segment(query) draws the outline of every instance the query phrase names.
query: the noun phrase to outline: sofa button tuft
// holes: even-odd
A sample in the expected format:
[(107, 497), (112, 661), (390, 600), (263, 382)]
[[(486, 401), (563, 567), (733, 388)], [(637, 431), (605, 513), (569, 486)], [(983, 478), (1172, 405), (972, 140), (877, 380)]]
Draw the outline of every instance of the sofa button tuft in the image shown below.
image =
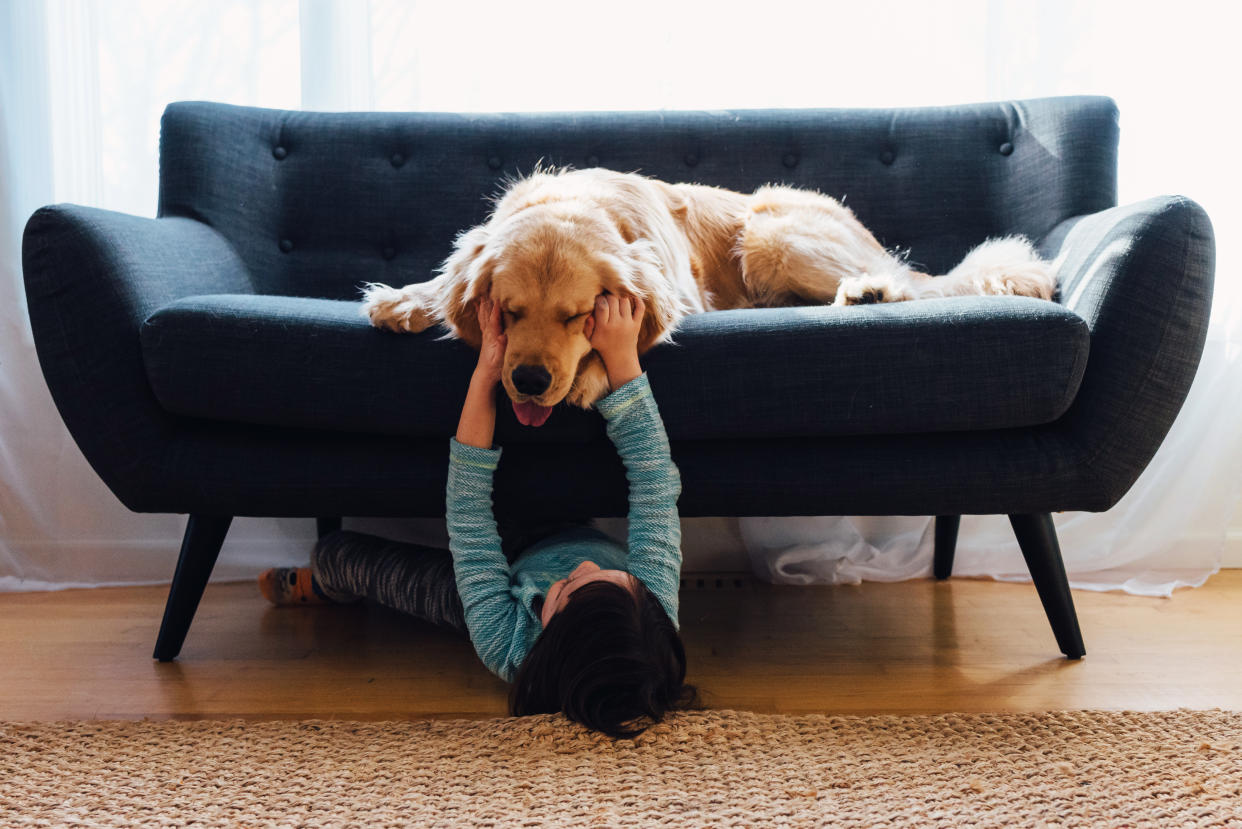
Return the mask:
[(699, 158), (697, 154), (693, 152), (690, 152), (685, 154), (683, 159), (685, 164), (690, 167), (696, 166), (699, 162)]
[(287, 155), (287, 151), (285, 147), (279, 145), (273, 148), (272, 153), (273, 157), (278, 160), (283, 160)]
[(287, 253), (291, 252), (293, 248), (293, 244), (291, 240), (287, 239), (281, 239), (279, 243), (279, 247), (282, 252)]
[(498, 156), (494, 155), (487, 158), (487, 164), (491, 170), (499, 170), (503, 164), (502, 159)]
[(391, 260), (395, 257), (396, 253), (395, 249), (391, 246), (385, 246), (382, 251), (382, 255), (385, 260)]
[(403, 166), (406, 159), (401, 153), (395, 153), (390, 157), (390, 162), (394, 168), (399, 168)]
[(886, 165), (891, 165), (895, 160), (895, 153), (891, 150), (884, 150), (880, 156), (880, 161)]
[(784, 166), (791, 169), (797, 166), (800, 157), (794, 152), (788, 152), (783, 155), (782, 161)]
[(1013, 147), (1012, 143), (1008, 142), (1004, 142), (998, 148), (1001, 155), (1005, 156), (1009, 156), (1013, 151)]

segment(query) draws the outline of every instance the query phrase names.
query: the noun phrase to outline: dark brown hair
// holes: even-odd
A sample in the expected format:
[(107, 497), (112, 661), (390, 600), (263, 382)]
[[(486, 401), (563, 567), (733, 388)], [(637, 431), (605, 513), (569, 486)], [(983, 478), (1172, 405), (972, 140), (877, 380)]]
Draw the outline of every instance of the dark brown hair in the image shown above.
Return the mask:
[(661, 721), (668, 711), (693, 706), (697, 696), (694, 687), (684, 683), (686, 668), (685, 650), (676, 629), (656, 596), (636, 578), (634, 592), (610, 581), (593, 581), (575, 590), (539, 636), (517, 673), (510, 692), (510, 708), (513, 716), (561, 712), (580, 724), (618, 739), (636, 736), (652, 724)]

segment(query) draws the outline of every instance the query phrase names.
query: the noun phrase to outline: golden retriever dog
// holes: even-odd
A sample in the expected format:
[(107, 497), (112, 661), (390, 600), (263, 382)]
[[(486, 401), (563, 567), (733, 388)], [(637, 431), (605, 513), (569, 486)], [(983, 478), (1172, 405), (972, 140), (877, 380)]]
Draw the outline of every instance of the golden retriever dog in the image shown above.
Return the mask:
[(583, 330), (599, 293), (642, 298), (647, 306), (639, 341), (640, 354), (670, 336), (684, 315), (712, 310), (816, 304), (850, 305), (969, 294), (1052, 297), (1056, 283), (1051, 269), (1021, 236), (990, 240), (976, 247), (950, 273), (935, 278), (915, 271), (885, 249), (842, 203), (822, 194), (783, 186), (764, 186), (749, 194), (695, 184), (670, 184), (638, 175), (601, 169), (539, 171), (508, 186), (487, 222), (462, 233), (435, 279), (398, 288), (375, 283), (367, 286), (363, 309), (375, 326), (401, 332), (419, 332), (438, 323), (477, 349), (481, 337), (473, 303), (486, 296), (500, 303), (508, 342), (502, 381), (521, 424), (539, 426), (560, 401), (587, 408), (609, 392), (606, 373)]

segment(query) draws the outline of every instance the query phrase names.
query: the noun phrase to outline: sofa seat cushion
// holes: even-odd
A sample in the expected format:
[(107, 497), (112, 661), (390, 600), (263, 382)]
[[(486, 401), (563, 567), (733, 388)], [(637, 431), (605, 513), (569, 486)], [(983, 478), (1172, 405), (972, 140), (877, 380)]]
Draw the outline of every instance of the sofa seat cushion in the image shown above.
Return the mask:
[[(1056, 420), (1074, 400), (1086, 363), (1090, 337), (1084, 321), (1055, 303), (1016, 297), (971, 297), (845, 308), (811, 307), (722, 311), (688, 317), (670, 343), (655, 348), (643, 358), (671, 440), (733, 439), (962, 431), (1030, 426)], [(184, 416), (311, 429), (444, 438), (454, 433), (476, 353), (437, 330), (403, 335), (372, 329), (356, 302), (279, 296), (209, 295), (182, 299), (156, 310), (141, 327), (141, 347), (151, 388), (165, 411)], [(497, 443), (596, 440), (603, 435), (602, 419), (595, 413), (560, 405), (542, 428), (522, 427), (503, 400), (498, 410)]]

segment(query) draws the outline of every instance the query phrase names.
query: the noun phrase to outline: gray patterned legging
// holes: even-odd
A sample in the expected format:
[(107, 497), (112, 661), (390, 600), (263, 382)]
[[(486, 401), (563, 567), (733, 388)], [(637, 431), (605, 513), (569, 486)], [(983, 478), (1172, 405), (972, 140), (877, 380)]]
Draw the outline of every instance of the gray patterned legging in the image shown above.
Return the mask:
[(350, 601), (362, 597), (437, 625), (463, 632), (467, 631), (462, 604), (456, 586), (451, 555), (448, 550), (416, 544), (398, 542), (366, 534), (349, 531), (335, 531), (318, 540), (311, 553), (311, 569), (316, 582), (328, 597), (337, 601)]
[[(340, 530), (320, 538), (311, 553), (311, 568), (317, 584), (330, 599), (348, 601), (365, 598), (439, 626), (467, 633), (463, 607), (457, 590), (451, 554), (448, 550), (419, 544), (398, 542), (362, 533)], [(511, 562), (524, 550), (539, 540), (567, 529), (589, 525), (589, 518), (536, 525), (511, 523), (498, 526), (506, 558)]]

